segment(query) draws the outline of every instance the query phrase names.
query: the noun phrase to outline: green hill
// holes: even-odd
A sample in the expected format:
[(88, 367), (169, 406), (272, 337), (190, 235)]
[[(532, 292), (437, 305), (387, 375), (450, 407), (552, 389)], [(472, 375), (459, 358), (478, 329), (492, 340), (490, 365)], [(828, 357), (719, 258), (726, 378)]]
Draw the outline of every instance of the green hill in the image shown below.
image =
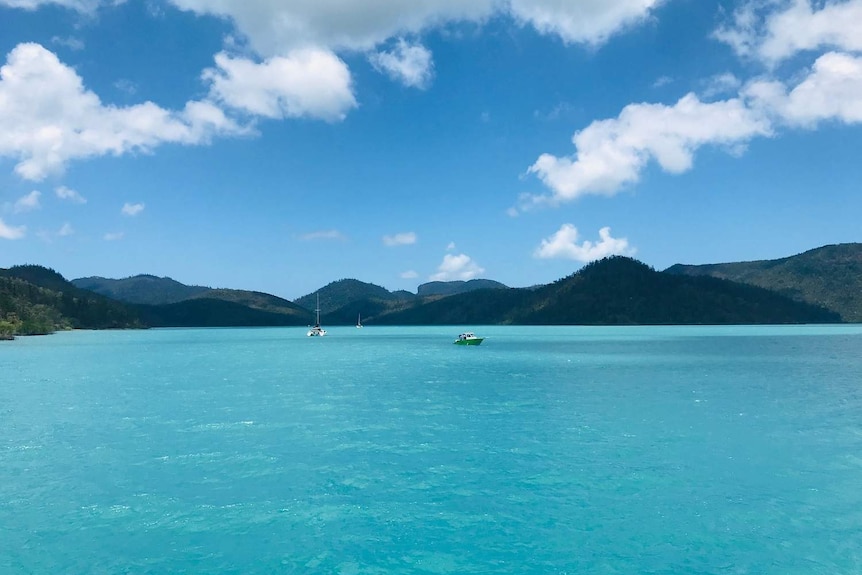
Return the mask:
[(659, 272), (631, 258), (613, 257), (589, 264), (573, 275), (538, 289), (491, 289), (450, 296), (407, 309), (369, 318), (369, 323), (388, 324), (418, 324), (441, 325), (474, 324), (610, 325), (727, 324), (833, 323), (841, 321), (838, 314), (810, 304), (796, 301), (765, 289), (710, 277), (689, 277)]
[(180, 302), (157, 306), (139, 305), (137, 309), (142, 321), (147, 325), (153, 327), (238, 327), (261, 326), (304, 326), (313, 321), (307, 311), (297, 314), (251, 308), (241, 303), (222, 299), (202, 298), (194, 298)]
[(307, 309), (287, 300), (266, 293), (242, 290), (224, 289), (212, 289), (195, 296), (189, 299), (202, 299), (219, 300), (236, 304), (255, 310), (274, 314), (278, 314), (294, 318), (295, 322), (288, 325), (306, 325), (313, 321), (313, 315)]
[(9, 324), (17, 324), (11, 331), (18, 334), (43, 334), (68, 328), (91, 329), (129, 328), (143, 327), (137, 312), (129, 306), (95, 293), (77, 288), (55, 271), (41, 266), (25, 265), (0, 270), (0, 319), (6, 322), (3, 329), (10, 332)]
[(862, 243), (850, 243), (825, 246), (790, 257), (772, 260), (701, 265), (673, 265), (665, 271), (671, 274), (693, 276), (710, 276), (761, 287), (780, 293), (795, 300), (823, 306), (839, 314), (844, 322), (862, 322)]
[(466, 281), (439, 281), (431, 282), (419, 285), (417, 291), (418, 296), (423, 297), (439, 295), (445, 296), (452, 295), (485, 289), (507, 289), (507, 286), (497, 281), (485, 279), (474, 279)]
[(122, 279), (110, 279), (96, 276), (92, 277), (73, 279), (72, 283), (77, 287), (98, 293), (116, 300), (132, 303), (156, 305), (174, 303), (199, 296), (209, 291), (209, 288), (200, 286), (189, 286), (176, 281), (168, 277), (159, 277), (152, 275), (142, 274)]
[[(393, 293), (383, 287), (353, 279), (342, 279), (330, 283), (316, 291), (296, 299), (294, 303), (308, 310), (315, 310), (317, 303), (317, 298), (319, 294), (321, 312), (330, 314), (357, 302), (367, 301), (390, 302), (400, 302), (415, 297), (412, 293), (400, 291)], [(352, 322), (357, 318), (354, 312)]]

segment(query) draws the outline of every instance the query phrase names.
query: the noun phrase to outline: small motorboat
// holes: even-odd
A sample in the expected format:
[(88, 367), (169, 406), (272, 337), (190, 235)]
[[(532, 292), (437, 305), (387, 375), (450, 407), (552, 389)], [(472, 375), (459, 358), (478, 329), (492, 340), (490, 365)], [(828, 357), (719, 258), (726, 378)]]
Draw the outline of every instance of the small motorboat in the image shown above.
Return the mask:
[(460, 345), (480, 345), (484, 339), (476, 336), (473, 332), (465, 332), (460, 334), (453, 344)]

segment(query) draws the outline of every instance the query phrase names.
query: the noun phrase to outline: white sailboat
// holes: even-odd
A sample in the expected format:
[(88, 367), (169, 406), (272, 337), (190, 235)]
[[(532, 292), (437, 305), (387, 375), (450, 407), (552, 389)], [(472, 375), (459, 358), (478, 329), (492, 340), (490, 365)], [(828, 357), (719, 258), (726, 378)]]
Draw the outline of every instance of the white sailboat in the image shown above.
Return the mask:
[(319, 296), (319, 292), (317, 295), (317, 305), (315, 310), (316, 314), (316, 322), (314, 326), (307, 331), (307, 336), (312, 337), (321, 337), (326, 335), (326, 331), (320, 325), (320, 317)]
[(361, 312), (358, 316), (356, 327), (357, 328), (361, 328), (363, 327), (361, 323)]

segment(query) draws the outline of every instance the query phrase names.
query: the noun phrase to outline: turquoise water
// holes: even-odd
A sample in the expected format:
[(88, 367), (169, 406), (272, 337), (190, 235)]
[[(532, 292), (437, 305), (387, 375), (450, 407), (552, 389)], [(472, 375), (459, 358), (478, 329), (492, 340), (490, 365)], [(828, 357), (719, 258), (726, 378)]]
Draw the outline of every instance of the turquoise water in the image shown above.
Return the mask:
[(326, 338), (306, 338), (304, 328), (72, 332), (0, 344), (0, 574), (232, 573), (239, 574), (312, 573), (348, 575), (377, 573), (632, 574), (862, 574), (862, 326), (616, 328), (467, 326), (488, 338), (480, 348), (451, 345), (460, 328), (331, 328)]

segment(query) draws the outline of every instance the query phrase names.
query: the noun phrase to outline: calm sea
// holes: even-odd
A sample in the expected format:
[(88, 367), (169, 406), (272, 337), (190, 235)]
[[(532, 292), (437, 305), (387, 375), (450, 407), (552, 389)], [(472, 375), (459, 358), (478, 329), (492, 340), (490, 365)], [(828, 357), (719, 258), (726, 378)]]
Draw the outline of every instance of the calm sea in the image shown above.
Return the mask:
[(462, 574), (862, 574), (862, 327), (469, 327), (488, 338), (481, 347), (452, 346), (458, 328), (333, 327), (326, 338), (306, 338), (304, 329), (202, 329), (64, 333), (0, 343), (0, 573), (5, 574)]

